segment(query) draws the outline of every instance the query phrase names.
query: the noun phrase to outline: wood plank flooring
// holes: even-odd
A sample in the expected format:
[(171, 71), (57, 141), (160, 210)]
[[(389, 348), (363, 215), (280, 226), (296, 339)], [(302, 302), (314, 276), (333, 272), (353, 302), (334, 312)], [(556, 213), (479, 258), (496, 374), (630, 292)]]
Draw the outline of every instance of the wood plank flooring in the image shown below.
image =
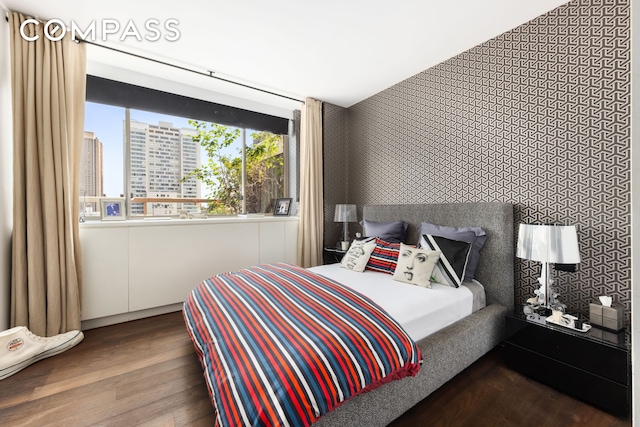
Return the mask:
[[(179, 312), (86, 331), (84, 342), (62, 354), (39, 362), (0, 382), (0, 426), (209, 426), (214, 424), (214, 414), (203, 379), (201, 368), (186, 332), (182, 317)], [(393, 423), (391, 427), (439, 426), (631, 426), (630, 420), (617, 418), (520, 375), (506, 368), (502, 361), (502, 349), (498, 347)]]

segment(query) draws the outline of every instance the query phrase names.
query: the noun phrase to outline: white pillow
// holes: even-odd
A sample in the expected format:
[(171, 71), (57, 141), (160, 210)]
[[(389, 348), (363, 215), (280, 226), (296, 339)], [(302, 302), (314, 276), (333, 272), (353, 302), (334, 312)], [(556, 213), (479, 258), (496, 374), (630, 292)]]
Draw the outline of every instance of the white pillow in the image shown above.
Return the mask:
[(430, 279), (435, 266), (441, 255), (440, 251), (427, 250), (418, 248), (402, 243), (400, 249), (397, 265), (392, 279), (426, 288), (431, 288), (431, 284)]
[(366, 266), (371, 254), (376, 246), (375, 241), (371, 240), (361, 241), (356, 239), (351, 245), (349, 249), (342, 259), (340, 264), (343, 268), (359, 272), (363, 272)]

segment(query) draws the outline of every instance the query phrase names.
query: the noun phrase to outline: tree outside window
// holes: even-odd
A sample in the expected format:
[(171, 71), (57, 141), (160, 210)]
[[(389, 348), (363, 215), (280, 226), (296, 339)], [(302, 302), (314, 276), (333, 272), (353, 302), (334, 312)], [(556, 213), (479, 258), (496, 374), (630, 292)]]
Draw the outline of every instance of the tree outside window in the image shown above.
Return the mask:
[(272, 212), (275, 199), (282, 196), (284, 191), (284, 157), (283, 153), (284, 139), (281, 135), (277, 135), (267, 132), (251, 132), (252, 144), (245, 146), (245, 157), (246, 178), (243, 195), (242, 177), (243, 163), (242, 148), (238, 148), (237, 140), (241, 135), (241, 130), (213, 123), (189, 120), (189, 124), (196, 129), (196, 134), (192, 139), (203, 147), (208, 157), (206, 162), (182, 178), (183, 182), (194, 177), (199, 180), (208, 191), (206, 195), (208, 199), (207, 214), (234, 214), (243, 213), (242, 199), (244, 198), (247, 213)]

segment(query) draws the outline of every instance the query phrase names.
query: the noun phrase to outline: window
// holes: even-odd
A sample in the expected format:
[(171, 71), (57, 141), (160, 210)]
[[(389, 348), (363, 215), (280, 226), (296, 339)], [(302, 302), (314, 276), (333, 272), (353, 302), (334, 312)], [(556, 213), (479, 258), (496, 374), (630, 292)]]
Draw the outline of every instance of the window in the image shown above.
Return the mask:
[(226, 214), (272, 212), (274, 200), (285, 195), (285, 153), (286, 137), (262, 130), (245, 129), (171, 115), (86, 101), (85, 128), (81, 168), (80, 199), (81, 218), (100, 218), (100, 198), (125, 197), (128, 218), (148, 216), (177, 216), (184, 213)]
[(81, 161), (79, 190), (81, 218), (100, 217), (100, 197), (124, 197), (123, 172), (123, 141), (122, 125), (125, 114), (125, 108), (90, 103), (86, 103), (85, 112), (85, 129), (83, 141)]

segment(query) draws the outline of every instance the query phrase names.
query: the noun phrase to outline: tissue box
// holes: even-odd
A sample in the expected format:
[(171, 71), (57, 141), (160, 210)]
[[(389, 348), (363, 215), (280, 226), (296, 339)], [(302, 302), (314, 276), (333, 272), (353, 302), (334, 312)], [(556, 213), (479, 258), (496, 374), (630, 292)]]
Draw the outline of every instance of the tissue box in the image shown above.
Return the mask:
[(621, 306), (617, 306), (607, 307), (600, 304), (590, 303), (590, 323), (595, 326), (614, 331), (619, 331), (625, 328), (624, 315), (624, 308)]
[(595, 327), (590, 329), (590, 336), (593, 337), (598, 338), (604, 341), (623, 346), (625, 345), (625, 332), (615, 332), (609, 331)]

